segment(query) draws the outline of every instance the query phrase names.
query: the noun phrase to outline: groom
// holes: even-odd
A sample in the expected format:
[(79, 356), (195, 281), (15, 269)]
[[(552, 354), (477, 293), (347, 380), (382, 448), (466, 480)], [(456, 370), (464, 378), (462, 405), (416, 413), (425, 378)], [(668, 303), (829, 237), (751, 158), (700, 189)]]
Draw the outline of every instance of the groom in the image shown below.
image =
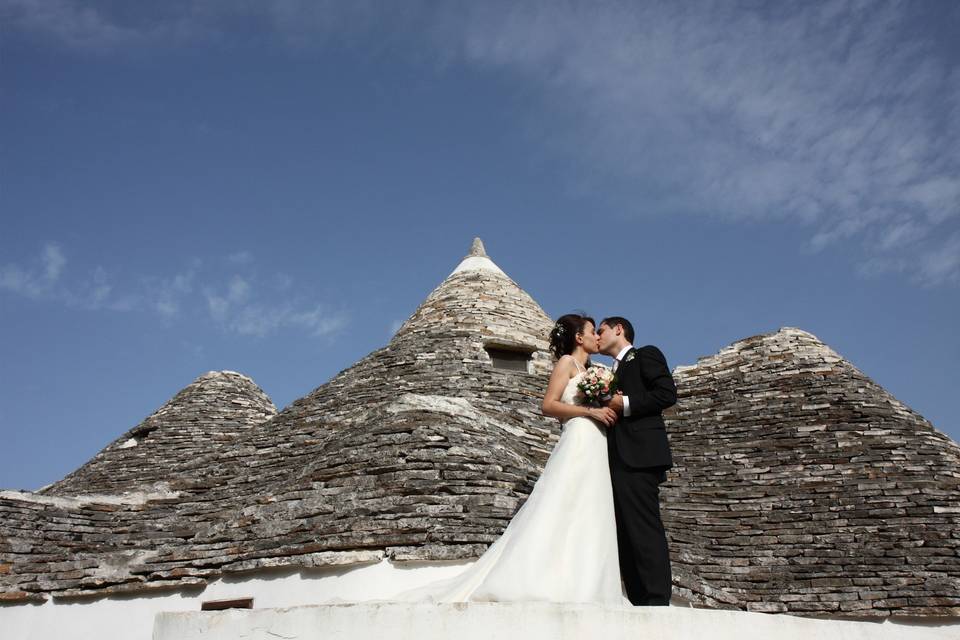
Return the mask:
[(630, 601), (634, 605), (669, 605), (672, 589), (670, 561), (666, 537), (660, 515), (659, 484), (665, 481), (667, 470), (672, 467), (672, 458), (661, 411), (676, 403), (676, 387), (664, 356), (656, 346), (633, 347), (634, 331), (630, 322), (623, 317), (608, 317), (601, 322), (598, 329), (600, 352), (614, 358), (613, 369), (617, 376), (619, 393), (608, 405), (622, 417), (608, 432), (609, 461), (613, 488), (621, 575)]

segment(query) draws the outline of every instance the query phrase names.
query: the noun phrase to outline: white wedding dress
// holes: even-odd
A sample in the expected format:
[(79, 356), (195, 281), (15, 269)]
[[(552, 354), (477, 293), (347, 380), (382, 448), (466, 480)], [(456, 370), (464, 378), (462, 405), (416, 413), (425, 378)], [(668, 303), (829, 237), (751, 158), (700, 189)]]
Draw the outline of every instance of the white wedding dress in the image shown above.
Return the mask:
[[(577, 417), (565, 421), (561, 435), (529, 497), (502, 534), (476, 562), (457, 576), (406, 592), (395, 598), (403, 601), (428, 600), (439, 602), (491, 601), (502, 602), (520, 601), (585, 602), (611, 604), (623, 604), (619, 566), (614, 507), (609, 468), (605, 427), (588, 418)], [(575, 405), (582, 371), (569, 381), (561, 397), (562, 402)]]

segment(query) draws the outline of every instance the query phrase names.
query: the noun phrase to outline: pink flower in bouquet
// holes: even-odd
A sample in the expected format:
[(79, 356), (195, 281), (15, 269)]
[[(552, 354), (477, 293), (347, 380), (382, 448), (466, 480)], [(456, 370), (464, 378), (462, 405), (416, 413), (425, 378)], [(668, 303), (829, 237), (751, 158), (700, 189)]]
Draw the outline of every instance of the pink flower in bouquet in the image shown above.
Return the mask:
[(581, 392), (584, 398), (586, 404), (599, 405), (611, 399), (616, 387), (616, 380), (615, 376), (611, 370), (605, 367), (597, 365), (593, 365), (583, 373), (581, 379), (578, 383), (578, 388)]

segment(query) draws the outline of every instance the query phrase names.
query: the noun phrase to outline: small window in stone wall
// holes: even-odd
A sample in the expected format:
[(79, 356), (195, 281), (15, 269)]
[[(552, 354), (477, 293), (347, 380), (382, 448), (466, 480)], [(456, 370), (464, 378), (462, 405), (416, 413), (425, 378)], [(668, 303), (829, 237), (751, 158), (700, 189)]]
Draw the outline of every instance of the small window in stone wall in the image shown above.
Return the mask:
[(239, 598), (235, 599), (208, 601), (202, 602), (201, 607), (201, 611), (212, 611), (239, 608), (240, 609), (253, 609), (253, 598)]
[(528, 372), (532, 355), (530, 352), (500, 348), (495, 346), (487, 346), (485, 349), (490, 357), (493, 365), (495, 368), (515, 371)]

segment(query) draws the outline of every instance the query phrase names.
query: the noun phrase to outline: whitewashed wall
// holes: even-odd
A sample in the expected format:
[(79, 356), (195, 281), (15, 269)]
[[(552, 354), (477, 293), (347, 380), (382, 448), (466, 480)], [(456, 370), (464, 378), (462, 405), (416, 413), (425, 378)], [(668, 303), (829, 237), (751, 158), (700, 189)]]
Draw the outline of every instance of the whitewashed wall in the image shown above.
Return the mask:
[(149, 640), (152, 636), (155, 615), (161, 612), (199, 612), (203, 601), (253, 597), (255, 608), (275, 608), (341, 601), (350, 602), (385, 599), (399, 592), (459, 573), (470, 562), (400, 568), (385, 560), (377, 564), (333, 570), (315, 570), (303, 573), (286, 571), (261, 572), (244, 577), (213, 581), (203, 591), (179, 592), (161, 592), (149, 595), (113, 597), (64, 603), (49, 601), (41, 605), (0, 606), (0, 640), (65, 640), (69, 639), (126, 640)]
[[(621, 608), (584, 605), (558, 605), (545, 603), (444, 605), (359, 602), (386, 599), (399, 592), (460, 573), (469, 563), (399, 567), (385, 560), (376, 564), (305, 572), (265, 572), (211, 582), (203, 591), (103, 598), (95, 600), (0, 607), (0, 640), (60, 640), (96, 638), (100, 640), (233, 640), (237, 638), (273, 640), (277, 637), (305, 640), (337, 638), (344, 640), (381, 639), (389, 633), (391, 640), (514, 638), (525, 640), (557, 640), (601, 637), (607, 640), (650, 638), (665, 640), (699, 638), (741, 640), (955, 640), (960, 637), (960, 619), (912, 624), (807, 619), (791, 616), (672, 607), (668, 608)], [(254, 610), (199, 612), (203, 601), (254, 597)]]
[(960, 620), (938, 626), (910, 626), (887, 622), (877, 623), (811, 619), (785, 615), (669, 607), (612, 607), (534, 603), (511, 604), (485, 603), (434, 605), (393, 603), (298, 607), (293, 609), (166, 614), (158, 616), (154, 640), (275, 640), (280, 637), (290, 640), (383, 640), (490, 640), (648, 640), (956, 640), (960, 635)]

